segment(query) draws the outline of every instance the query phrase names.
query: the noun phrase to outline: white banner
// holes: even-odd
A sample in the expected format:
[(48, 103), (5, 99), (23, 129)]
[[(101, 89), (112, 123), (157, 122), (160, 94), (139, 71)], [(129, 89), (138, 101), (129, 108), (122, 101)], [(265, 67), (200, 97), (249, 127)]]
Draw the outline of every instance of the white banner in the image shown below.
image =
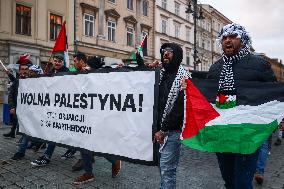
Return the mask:
[(31, 136), (54, 142), (87, 149), (92, 151), (117, 155), (137, 160), (148, 161), (153, 161), (153, 145), (152, 140), (154, 96), (155, 76), (155, 71), (136, 71), (134, 72), (123, 72), (95, 73), (49, 77), (31, 78), (20, 80), (19, 85), (17, 103), (17, 113), (21, 132)]

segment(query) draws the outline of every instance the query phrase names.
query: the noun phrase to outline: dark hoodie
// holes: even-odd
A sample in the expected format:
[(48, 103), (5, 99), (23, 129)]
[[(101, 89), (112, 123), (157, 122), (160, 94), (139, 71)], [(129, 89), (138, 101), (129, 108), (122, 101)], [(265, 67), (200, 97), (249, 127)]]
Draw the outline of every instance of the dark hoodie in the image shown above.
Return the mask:
[[(166, 131), (181, 130), (183, 122), (184, 106), (184, 93), (180, 92), (177, 98), (171, 111), (166, 117), (162, 125), (161, 126), (161, 121), (168, 98), (168, 95), (172, 86), (174, 80), (177, 74), (178, 69), (182, 61), (183, 57), (183, 53), (182, 48), (178, 45), (174, 43), (166, 43), (164, 44), (163, 44), (160, 50), (161, 55), (161, 59), (163, 67), (165, 70), (162, 80), (159, 87), (159, 104), (158, 109), (159, 107), (158, 118), (158, 126), (162, 131)], [(173, 51), (173, 56), (172, 60), (168, 64), (164, 63), (163, 54), (162, 49), (166, 49), (164, 48), (169, 47), (174, 50)]]

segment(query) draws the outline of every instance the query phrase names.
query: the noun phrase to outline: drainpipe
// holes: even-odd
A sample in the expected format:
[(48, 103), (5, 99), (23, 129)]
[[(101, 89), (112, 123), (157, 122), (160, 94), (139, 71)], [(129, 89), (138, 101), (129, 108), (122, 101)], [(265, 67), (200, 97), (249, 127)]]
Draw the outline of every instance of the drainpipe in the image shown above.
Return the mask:
[[(154, 20), (153, 25), (153, 34), (152, 38), (153, 38), (152, 42), (154, 51), (152, 55), (153, 59), (154, 62), (156, 59), (156, 46), (155, 42), (156, 38), (156, 0), (154, 0), (153, 13)], [(150, 43), (150, 40), (149, 41)]]
[(74, 0), (74, 54), (78, 53), (77, 52), (77, 47), (76, 32), (76, 6), (77, 2), (78, 1)]

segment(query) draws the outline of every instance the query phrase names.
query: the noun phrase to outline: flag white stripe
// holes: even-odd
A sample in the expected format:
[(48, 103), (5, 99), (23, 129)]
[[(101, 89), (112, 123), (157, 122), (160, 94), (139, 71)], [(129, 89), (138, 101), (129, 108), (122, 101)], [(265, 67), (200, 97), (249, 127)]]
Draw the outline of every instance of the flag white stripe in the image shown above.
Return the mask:
[(211, 121), (206, 124), (206, 126), (217, 125), (238, 124), (246, 123), (259, 124), (268, 124), (274, 121), (274, 120), (278, 120), (279, 123), (284, 116), (284, 102), (280, 102), (275, 100), (276, 101), (271, 101), (257, 106), (243, 105), (237, 106), (233, 108), (227, 109), (220, 109), (213, 105), (215, 109), (220, 115), (220, 116)]

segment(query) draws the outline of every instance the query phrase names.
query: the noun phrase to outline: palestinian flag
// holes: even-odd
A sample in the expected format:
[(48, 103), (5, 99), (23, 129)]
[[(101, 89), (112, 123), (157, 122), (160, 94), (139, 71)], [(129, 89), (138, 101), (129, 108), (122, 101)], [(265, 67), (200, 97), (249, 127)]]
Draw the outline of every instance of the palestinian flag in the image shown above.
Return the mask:
[(142, 58), (143, 60), (144, 58), (144, 57), (147, 53), (147, 35), (143, 36), (142, 40), (136, 51), (132, 51), (128, 59), (125, 59), (123, 60), (129, 64), (130, 64), (134, 61), (135, 63), (137, 59), (136, 57), (136, 53), (138, 52)]
[(62, 53), (64, 56), (64, 65), (67, 67), (69, 67), (69, 63), (68, 48), (67, 38), (66, 31), (66, 22), (65, 20), (61, 27), (60, 31), (56, 40), (55, 45), (52, 52), (53, 54), (58, 53)]
[(131, 52), (130, 56), (129, 56), (128, 60), (136, 60), (136, 53), (138, 52), (143, 59), (144, 59), (145, 54), (146, 55), (147, 48), (146, 50), (147, 44), (147, 38), (148, 38), (146, 34), (145, 37), (144, 35), (140, 44), (137, 49), (137, 51), (135, 51)]
[[(250, 154), (256, 151), (259, 146), (268, 138), (277, 127), (284, 116), (284, 84), (275, 82), (236, 81), (235, 80), (236, 92), (236, 96), (232, 98), (224, 96), (220, 96), (216, 97), (218, 86), (218, 80), (200, 79), (187, 80), (188, 87), (186, 91), (185, 115), (183, 131), (181, 135), (181, 142), (187, 146), (199, 150), (211, 152), (228, 152), (246, 154)], [(232, 108), (225, 108), (221, 105), (235, 103)]]
[(140, 55), (144, 60), (144, 56), (147, 54), (146, 50), (147, 52), (147, 47), (146, 49), (147, 45), (147, 41), (148, 35), (144, 35), (146, 36), (143, 36), (143, 38), (139, 46), (137, 51), (138, 51)]

